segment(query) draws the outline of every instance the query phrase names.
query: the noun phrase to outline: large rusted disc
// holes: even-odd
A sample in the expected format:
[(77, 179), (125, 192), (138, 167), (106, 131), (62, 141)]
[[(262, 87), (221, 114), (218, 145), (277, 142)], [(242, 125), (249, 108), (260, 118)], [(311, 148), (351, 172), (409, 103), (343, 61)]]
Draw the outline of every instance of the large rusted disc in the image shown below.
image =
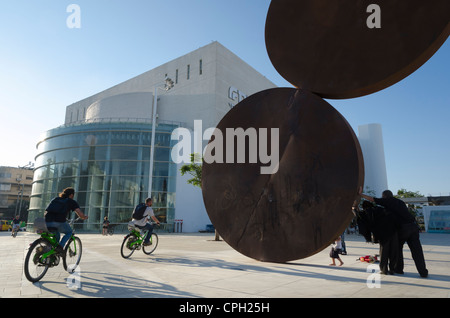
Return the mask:
[[(307, 91), (288, 88), (277, 88), (263, 91), (252, 95), (235, 106), (220, 122), (206, 149), (202, 171), (202, 188), (205, 205), (211, 221), (222, 237), (230, 246), (245, 255), (261, 261), (284, 262), (308, 257), (327, 247), (348, 225), (352, 217), (351, 207), (356, 198), (359, 186), (363, 185), (364, 168), (361, 150), (357, 138), (348, 123), (334, 108), (321, 98)], [(234, 133), (243, 136), (248, 134), (245, 144), (245, 155), (240, 160), (245, 163), (237, 163), (243, 139), (235, 138)], [(273, 165), (275, 174), (261, 174), (261, 168)], [(279, 138), (272, 141), (277, 132), (271, 128), (278, 128)], [(277, 160), (275, 153), (279, 153), (279, 165), (275, 166)], [(270, 160), (265, 157), (272, 156)]]
[(377, 0), (373, 1), (357, 0), (272, 0), (267, 16), (265, 37), (268, 54), (276, 70), (288, 81), (296, 87), (308, 90), (325, 98), (352, 98), (376, 92), (396, 83), (416, 70), (432, 56), (450, 35), (450, 0)]

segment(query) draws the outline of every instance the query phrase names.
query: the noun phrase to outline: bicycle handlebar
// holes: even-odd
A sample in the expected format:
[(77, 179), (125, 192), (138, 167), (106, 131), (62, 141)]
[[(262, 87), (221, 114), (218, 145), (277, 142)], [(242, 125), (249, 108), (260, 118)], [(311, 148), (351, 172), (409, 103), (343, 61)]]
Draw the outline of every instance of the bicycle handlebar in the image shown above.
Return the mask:
[(72, 225), (76, 222), (82, 219), (80, 218), (82, 217), (77, 217), (79, 218), (69, 220), (69, 224)]

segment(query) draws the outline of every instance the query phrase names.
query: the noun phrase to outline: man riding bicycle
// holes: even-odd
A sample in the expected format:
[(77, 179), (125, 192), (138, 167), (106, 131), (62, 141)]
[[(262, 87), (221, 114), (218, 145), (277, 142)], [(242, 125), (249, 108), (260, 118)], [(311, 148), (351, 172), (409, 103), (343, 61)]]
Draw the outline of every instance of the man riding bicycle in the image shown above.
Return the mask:
[(18, 215), (16, 215), (14, 219), (13, 219), (11, 223), (12, 225), (12, 234), (13, 236), (15, 231), (19, 231), (20, 227), (20, 216)]
[(155, 223), (159, 225), (160, 223), (158, 219), (155, 217), (152, 207), (151, 209), (152, 204), (152, 200), (151, 198), (147, 198), (145, 202), (146, 207), (141, 219), (137, 219), (133, 217), (132, 222), (135, 226), (139, 228), (139, 229), (148, 230), (148, 233), (143, 243), (144, 247), (150, 245), (150, 239), (152, 235), (153, 229), (153, 228), (152, 224), (147, 222), (149, 218), (150, 217)]
[(59, 243), (59, 245), (56, 250), (59, 254), (63, 254), (64, 248), (65, 245), (70, 238), (72, 234), (72, 229), (70, 225), (66, 222), (68, 213), (73, 210), (82, 220), (86, 220), (88, 217), (81, 211), (79, 206), (77, 202), (73, 200), (75, 192), (73, 188), (70, 187), (63, 190), (59, 195), (59, 196), (52, 200), (48, 207), (46, 209), (45, 216), (45, 220), (47, 228), (55, 228), (57, 231), (57, 241), (60, 238), (59, 233), (63, 233), (65, 234)]

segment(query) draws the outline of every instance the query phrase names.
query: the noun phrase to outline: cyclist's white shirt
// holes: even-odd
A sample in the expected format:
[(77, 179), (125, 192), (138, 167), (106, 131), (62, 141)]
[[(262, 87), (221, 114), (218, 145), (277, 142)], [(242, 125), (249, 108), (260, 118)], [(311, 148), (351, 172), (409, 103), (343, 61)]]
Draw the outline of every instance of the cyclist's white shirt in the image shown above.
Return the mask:
[(151, 207), (147, 207), (143, 215), (144, 217), (140, 220), (133, 219), (132, 221), (135, 225), (140, 226), (144, 226), (147, 224), (147, 220), (153, 216), (154, 216), (154, 213), (152, 208)]

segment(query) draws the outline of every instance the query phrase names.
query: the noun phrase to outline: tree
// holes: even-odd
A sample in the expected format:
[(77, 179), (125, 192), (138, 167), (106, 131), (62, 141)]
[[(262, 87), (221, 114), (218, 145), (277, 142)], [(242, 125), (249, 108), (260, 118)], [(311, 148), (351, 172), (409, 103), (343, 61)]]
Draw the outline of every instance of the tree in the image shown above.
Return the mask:
[(186, 164), (181, 167), (180, 170), (182, 176), (183, 176), (187, 173), (191, 175), (193, 177), (192, 178), (188, 180), (188, 183), (201, 188), (202, 170), (202, 165), (195, 162), (201, 161), (197, 159), (201, 158), (199, 154), (197, 153), (192, 153), (190, 156), (191, 162), (190, 164)]
[[(191, 163), (183, 165), (180, 169), (181, 174), (183, 177), (186, 173), (191, 174), (192, 178), (188, 180), (188, 183), (201, 188), (202, 184), (202, 165), (198, 163), (196, 163), (201, 161), (201, 155), (197, 153), (192, 153), (190, 156)], [(215, 232), (215, 241), (220, 241), (219, 234), (216, 229)]]
[(397, 195), (394, 196), (397, 198), (410, 198), (419, 197), (423, 197), (423, 196), (420, 192), (416, 191), (416, 192), (406, 190), (406, 189), (403, 188), (397, 191)]
[[(419, 205), (411, 204), (407, 204), (408, 209), (410, 212), (418, 222), (419, 224), (423, 223), (423, 214), (421, 210), (423, 208)], [(397, 195), (394, 196), (399, 199), (404, 198), (410, 198), (423, 197), (423, 195), (418, 191), (409, 191), (403, 188), (397, 191)]]

